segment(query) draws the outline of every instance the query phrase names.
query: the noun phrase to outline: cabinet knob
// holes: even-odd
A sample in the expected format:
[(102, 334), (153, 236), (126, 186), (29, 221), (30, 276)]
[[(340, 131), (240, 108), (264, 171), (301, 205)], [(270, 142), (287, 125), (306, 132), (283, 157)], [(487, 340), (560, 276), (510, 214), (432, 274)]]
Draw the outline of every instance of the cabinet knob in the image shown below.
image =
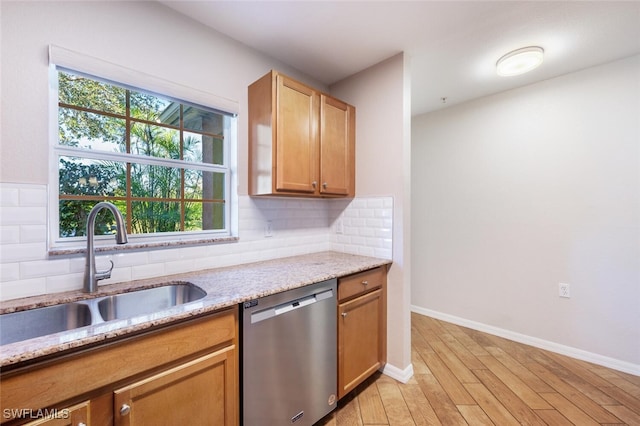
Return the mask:
[(79, 422), (77, 426), (85, 426), (87, 425), (83, 422)]
[(344, 312), (341, 314), (343, 318), (344, 317), (345, 317), (349, 314), (346, 312)]
[(317, 186), (317, 181), (313, 181), (311, 184), (313, 188), (316, 188)]
[(369, 281), (364, 280), (366, 281), (362, 281), (362, 285), (366, 287), (366, 285), (367, 287), (369, 283), (367, 282)]
[(326, 189), (328, 185), (327, 182), (324, 182), (322, 185), (324, 190), (325, 189)]
[(131, 408), (129, 405), (125, 404), (123, 404), (120, 409), (120, 415), (125, 416), (129, 414), (131, 409)]

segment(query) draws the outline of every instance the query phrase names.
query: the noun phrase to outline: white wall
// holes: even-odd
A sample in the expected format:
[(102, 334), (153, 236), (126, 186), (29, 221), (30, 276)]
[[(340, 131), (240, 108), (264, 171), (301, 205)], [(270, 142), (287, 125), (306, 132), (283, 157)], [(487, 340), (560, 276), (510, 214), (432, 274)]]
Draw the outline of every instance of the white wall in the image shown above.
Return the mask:
[[(413, 118), (412, 133), (413, 234), (412, 303), (416, 310), (474, 323), (562, 349), (584, 357), (640, 374), (640, 55)], [(559, 282), (571, 284), (571, 299), (558, 298)]]
[(332, 93), (344, 100), (358, 106), (356, 124), (356, 189), (359, 196), (370, 197), (382, 195), (393, 197), (393, 262), (388, 277), (388, 362), (401, 370), (388, 373), (401, 380), (408, 379), (412, 373), (411, 361), (410, 310), (410, 237), (411, 233), (410, 212), (410, 160), (411, 146), (410, 131), (411, 127), (409, 63), (402, 53), (331, 86)]

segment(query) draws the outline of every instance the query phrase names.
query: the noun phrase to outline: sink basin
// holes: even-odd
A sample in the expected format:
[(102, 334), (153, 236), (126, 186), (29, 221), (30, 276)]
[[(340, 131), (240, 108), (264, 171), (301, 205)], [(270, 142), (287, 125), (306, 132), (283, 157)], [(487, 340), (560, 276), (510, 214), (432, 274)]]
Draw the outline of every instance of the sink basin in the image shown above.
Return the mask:
[(0, 345), (8, 344), (33, 338), (43, 336), (90, 325), (92, 321), (90, 310), (88, 306), (82, 304), (72, 303), (63, 304), (0, 315)]
[(131, 318), (164, 310), (176, 306), (201, 299), (207, 295), (205, 291), (189, 283), (175, 283), (168, 285), (109, 296), (50, 306), (0, 315), (0, 345), (3, 345), (91, 325), (111, 320)]
[(156, 312), (176, 306), (201, 299), (206, 296), (206, 292), (195, 286), (184, 283), (180, 283), (114, 295), (103, 298), (98, 302), (98, 307), (100, 314), (105, 321), (117, 319), (123, 319)]

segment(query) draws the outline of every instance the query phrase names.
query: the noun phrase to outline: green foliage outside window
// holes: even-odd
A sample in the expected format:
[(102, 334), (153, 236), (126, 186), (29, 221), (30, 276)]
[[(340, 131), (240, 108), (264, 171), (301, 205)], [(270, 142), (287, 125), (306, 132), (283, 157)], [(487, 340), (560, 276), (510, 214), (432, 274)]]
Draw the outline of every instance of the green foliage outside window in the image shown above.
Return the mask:
[[(59, 97), (59, 146), (70, 148), (58, 154), (59, 186), (59, 236), (64, 237), (84, 236), (86, 232), (86, 219), (91, 208), (99, 201), (110, 201), (117, 206), (125, 218), (129, 233), (138, 234), (225, 229), (225, 183), (227, 171), (224, 165), (224, 129), (226, 116), (217, 112), (162, 98), (158, 96), (122, 87), (83, 76), (58, 71)], [(95, 234), (107, 234), (115, 232), (112, 215), (98, 215)]]

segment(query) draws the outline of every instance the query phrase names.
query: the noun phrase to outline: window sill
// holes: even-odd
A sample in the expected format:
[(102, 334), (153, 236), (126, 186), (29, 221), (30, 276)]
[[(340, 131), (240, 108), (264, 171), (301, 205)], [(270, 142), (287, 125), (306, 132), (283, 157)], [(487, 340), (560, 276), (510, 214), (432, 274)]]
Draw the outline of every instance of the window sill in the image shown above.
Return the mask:
[[(221, 237), (186, 240), (181, 240), (154, 242), (147, 242), (129, 243), (121, 245), (116, 244), (95, 246), (93, 252), (102, 254), (107, 253), (113, 253), (129, 251), (152, 250), (158, 249), (173, 248), (201, 245), (232, 243), (240, 241), (238, 237), (229, 236), (225, 237)], [(58, 256), (68, 256), (80, 254), (84, 255), (86, 252), (86, 243), (83, 247), (63, 248), (50, 248), (47, 254), (51, 257)]]

